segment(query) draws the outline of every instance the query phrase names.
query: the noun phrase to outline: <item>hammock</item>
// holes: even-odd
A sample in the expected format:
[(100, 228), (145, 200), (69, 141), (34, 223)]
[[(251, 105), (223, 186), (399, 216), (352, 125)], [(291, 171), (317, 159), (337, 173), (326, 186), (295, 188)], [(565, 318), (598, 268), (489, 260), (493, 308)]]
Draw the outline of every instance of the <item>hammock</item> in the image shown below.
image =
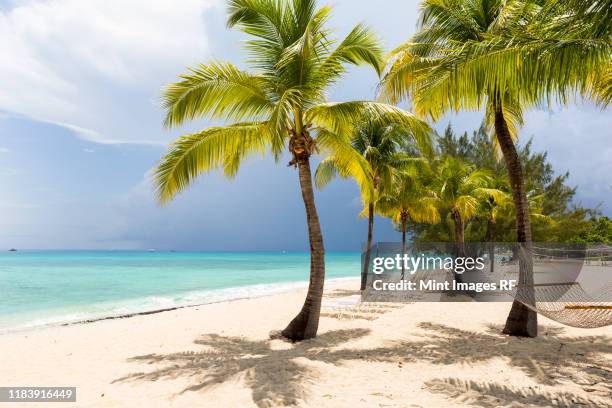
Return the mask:
[[(509, 295), (535, 312), (564, 325), (581, 328), (594, 328), (612, 325), (612, 283), (592, 294), (586, 292), (578, 282), (565, 282), (563, 283), (544, 283), (529, 285), (518, 285), (511, 290), (500, 292)], [(425, 271), (417, 271), (413, 278), (413, 281), (435, 279), (439, 281), (452, 281), (453, 277), (452, 273), (447, 271)], [(472, 274), (471, 279), (477, 278), (474, 281), (486, 282), (487, 278), (485, 274)]]
[[(580, 328), (597, 328), (612, 325), (612, 283), (592, 294), (587, 293), (578, 282), (568, 282), (564, 283), (547, 283), (528, 285), (518, 285), (510, 291), (503, 291), (499, 294), (505, 293), (534, 311), (552, 320), (565, 325)], [(420, 270), (412, 277), (413, 281), (436, 279), (438, 281), (452, 281), (453, 277), (452, 273), (447, 271)], [(485, 276), (478, 276), (477, 281), (486, 281)]]
[[(612, 325), (612, 283), (594, 293), (587, 293), (578, 281), (559, 283), (540, 283), (527, 286), (520, 284), (508, 291), (498, 291), (497, 295), (508, 295), (532, 310), (552, 320), (565, 325), (580, 328), (596, 328)], [(550, 262), (568, 262), (570, 269), (565, 271), (565, 277), (557, 276), (558, 278), (570, 280), (576, 278), (581, 270), (571, 266), (572, 262), (589, 264), (595, 262), (603, 267), (610, 267), (612, 259), (612, 246), (606, 245), (597, 245), (585, 249), (563, 248), (553, 248), (534, 246), (535, 251), (531, 252), (536, 264), (549, 265)], [(433, 280), (440, 282), (454, 280), (452, 272), (444, 270), (426, 270), (420, 270), (407, 278), (414, 282)], [(494, 282), (503, 277), (517, 273), (499, 268), (493, 273), (484, 271), (471, 274), (463, 279), (475, 282)], [(408, 294), (403, 293), (404, 300), (419, 301), (432, 301), (445, 299), (448, 294), (443, 291), (433, 290), (426, 290)], [(396, 292), (395, 297), (399, 297), (400, 292)], [(385, 294), (387, 301), (390, 294)], [(437, 299), (430, 298), (437, 295)]]
[(581, 328), (597, 328), (612, 325), (612, 304), (610, 300), (612, 296), (612, 283), (591, 296), (585, 292), (579, 283), (575, 282), (553, 283), (528, 285), (519, 285), (511, 291), (510, 295), (519, 302), (538, 313), (564, 325)]

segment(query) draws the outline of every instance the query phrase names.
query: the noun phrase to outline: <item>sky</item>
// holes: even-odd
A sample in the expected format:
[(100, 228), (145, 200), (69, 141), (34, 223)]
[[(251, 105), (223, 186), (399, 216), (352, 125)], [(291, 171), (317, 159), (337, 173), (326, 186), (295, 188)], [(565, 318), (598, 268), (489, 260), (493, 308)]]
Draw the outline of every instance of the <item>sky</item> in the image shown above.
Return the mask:
[[(227, 60), (245, 67), (241, 46), (244, 36), (225, 27), (225, 3), (221, 0), (0, 0), (0, 219), (0, 248), (39, 249), (135, 249), (231, 251), (303, 251), (308, 249), (305, 219), (296, 170), (269, 158), (250, 158), (242, 167), (236, 179), (229, 181), (216, 173), (204, 175), (189, 189), (164, 208), (156, 204), (149, 175), (170, 142), (181, 134), (214, 124), (200, 120), (173, 131), (162, 128), (161, 89), (189, 67), (214, 60)], [(602, 212), (612, 216), (612, 129), (612, 115), (588, 103), (578, 102), (572, 106), (528, 111), (520, 137), (522, 143), (532, 137), (535, 150), (548, 150), (548, 157), (557, 172), (570, 171), (569, 184), (578, 186), (576, 202), (593, 207), (599, 205)], [(335, 0), (332, 25), (341, 37), (360, 21), (371, 25), (382, 38), (388, 50), (405, 41), (415, 31), (419, 5), (416, 1), (382, 0), (374, 6), (370, 0)], [(328, 251), (357, 251), (365, 237), (366, 221), (357, 217), (361, 207), (358, 190), (352, 181), (337, 180), (315, 195)], [(354, 68), (330, 91), (330, 101), (374, 98), (377, 77), (370, 69)], [(474, 130), (483, 118), (479, 111), (446, 116), (433, 126), (441, 131), (450, 121), (458, 132)], [(399, 238), (387, 220), (378, 219), (374, 239), (391, 242)]]

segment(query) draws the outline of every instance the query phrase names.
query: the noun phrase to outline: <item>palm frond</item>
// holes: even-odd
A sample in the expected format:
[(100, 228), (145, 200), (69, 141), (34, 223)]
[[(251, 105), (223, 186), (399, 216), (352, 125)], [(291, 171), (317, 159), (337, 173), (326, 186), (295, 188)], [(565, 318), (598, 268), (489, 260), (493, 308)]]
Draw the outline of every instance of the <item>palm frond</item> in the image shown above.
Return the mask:
[(598, 80), (605, 77), (612, 57), (611, 24), (601, 23), (611, 13), (601, 5), (610, 1), (601, 0), (586, 8), (575, 3), (564, 5), (560, 1), (540, 2), (481, 0), (424, 0), (421, 31), (414, 36), (411, 41), (395, 51), (388, 71), (381, 83), (379, 91), (382, 99), (393, 102), (410, 97), (417, 113), (435, 119), (447, 111), (460, 109), (479, 110), (490, 95), (503, 94), (517, 106), (524, 107), (544, 102), (558, 101), (565, 104), (578, 94), (595, 98), (604, 106), (609, 103), (608, 93)]
[(494, 199), (496, 203), (500, 203), (509, 202), (510, 198), (508, 194), (501, 190), (493, 188), (479, 187), (474, 190), (474, 194), (483, 198), (487, 198), (490, 197)]
[(382, 118), (389, 123), (393, 123), (408, 129), (420, 148), (426, 151), (431, 150), (432, 138), (432, 133), (431, 129), (427, 123), (419, 119), (413, 114), (402, 109), (394, 106), (382, 103), (369, 101), (354, 101), (350, 102), (328, 103), (315, 105), (306, 111), (305, 115), (307, 122), (315, 126), (330, 129), (337, 134), (349, 134), (353, 132), (356, 124), (366, 118)]
[(235, 175), (242, 160), (247, 156), (254, 153), (264, 154), (270, 143), (270, 132), (267, 122), (241, 123), (225, 127), (213, 127), (197, 133), (183, 136), (177, 139), (169, 148), (168, 152), (161, 160), (155, 172), (155, 181), (157, 193), (160, 202), (164, 203), (189, 186), (198, 175), (220, 168), (230, 177)]
[(322, 189), (334, 179), (338, 175), (338, 171), (335, 163), (332, 157), (327, 157), (319, 163), (315, 172), (314, 181), (315, 181), (315, 185), (318, 189)]
[(380, 44), (380, 40), (375, 34), (372, 29), (359, 23), (349, 33), (329, 55), (325, 59), (318, 68), (313, 80), (321, 85), (325, 84), (327, 86), (332, 84), (340, 74), (345, 72), (344, 65), (369, 65), (380, 75), (384, 67), (384, 61), (383, 50)]
[(319, 130), (317, 136), (317, 146), (325, 155), (330, 157), (329, 161), (333, 164), (336, 173), (344, 177), (352, 177), (356, 182), (360, 189), (363, 201), (368, 202), (374, 198), (373, 181), (371, 175), (371, 168), (366, 159), (351, 147), (350, 140), (327, 130)]
[(165, 89), (163, 97), (163, 105), (166, 110), (165, 125), (171, 127), (180, 125), (187, 120), (204, 117), (221, 118), (232, 120), (253, 119), (269, 113), (273, 106), (264, 89), (264, 78), (240, 70), (230, 63), (215, 62), (207, 65), (201, 65), (197, 68), (191, 70), (189, 74), (181, 75), (182, 81), (171, 84)]
[(228, 11), (227, 26), (230, 28), (238, 27), (248, 34), (260, 38), (269, 43), (277, 43), (282, 45), (286, 39), (284, 37), (283, 22), (287, 13), (287, 9), (283, 2), (274, 0), (228, 0)]
[(455, 207), (459, 212), (464, 220), (472, 217), (476, 214), (478, 210), (478, 206), (479, 202), (474, 196), (468, 195), (463, 195), (456, 198)]

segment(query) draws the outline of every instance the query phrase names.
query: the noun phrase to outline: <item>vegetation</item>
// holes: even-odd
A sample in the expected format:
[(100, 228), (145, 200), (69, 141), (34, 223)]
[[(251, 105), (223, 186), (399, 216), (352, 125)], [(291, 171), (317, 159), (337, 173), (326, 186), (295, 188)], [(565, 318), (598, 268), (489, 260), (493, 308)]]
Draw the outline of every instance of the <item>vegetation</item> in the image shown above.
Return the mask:
[(612, 219), (604, 216), (594, 217), (590, 219), (585, 230), (571, 240), (573, 242), (582, 244), (599, 243), (603, 243), (612, 244)]
[[(516, 238), (516, 228), (514, 207), (510, 198), (510, 187), (503, 161), (498, 160), (497, 146), (487, 132), (484, 124), (470, 136), (466, 132), (458, 137), (449, 125), (438, 140), (437, 154), (443, 157), (449, 156), (489, 173), (491, 180), (490, 186), (504, 193), (481, 201), (477, 214), (465, 224), (465, 242), (513, 242)], [(576, 189), (567, 185), (568, 173), (557, 175), (544, 152), (533, 153), (531, 140), (516, 148), (524, 170), (530, 217), (533, 224), (533, 236), (535, 242), (569, 242), (574, 240), (590, 226), (590, 218), (597, 215), (597, 211), (573, 204)], [(444, 222), (438, 225), (416, 225), (413, 230), (415, 240), (425, 242), (440, 242), (452, 240), (452, 232)], [(449, 218), (447, 212), (442, 210), (442, 220)]]
[(331, 156), (322, 161), (317, 168), (315, 179), (317, 187), (322, 188), (338, 174), (344, 177), (351, 177), (361, 181), (361, 194), (368, 220), (368, 229), (361, 281), (361, 291), (366, 288), (374, 228), (374, 219), (377, 203), (384, 194), (393, 194), (395, 190), (394, 181), (398, 173), (417, 163), (405, 150), (409, 149), (413, 151), (417, 149), (429, 155), (432, 148), (431, 141), (428, 134), (419, 133), (415, 134), (407, 127), (394, 121), (388, 114), (377, 117), (365, 117), (358, 123), (351, 138), (351, 144), (353, 148), (366, 162), (366, 166), (345, 167), (349, 172), (342, 172), (342, 163), (351, 158), (345, 157)]
[[(420, 163), (409, 171), (400, 171), (395, 173), (392, 180), (392, 185), (378, 201), (377, 212), (382, 215), (389, 217), (400, 232), (402, 245), (401, 254), (404, 255), (406, 251), (406, 236), (410, 222), (425, 224), (437, 224), (440, 220), (438, 205), (438, 200), (434, 191), (429, 188), (433, 179), (433, 174), (428, 166), (424, 163)], [(404, 279), (405, 270), (403, 263), (400, 279)]]
[[(612, 100), (612, 0), (422, 0), (419, 30), (410, 40), (393, 51), (386, 69), (380, 42), (369, 28), (357, 24), (342, 41), (335, 41), (328, 26), (330, 7), (316, 8), (316, 0), (229, 0), (228, 27), (239, 29), (251, 37), (246, 43), (249, 72), (225, 62), (212, 62), (192, 69), (164, 91), (165, 123), (170, 128), (198, 118), (224, 119), (228, 123), (177, 138), (155, 171), (160, 202), (169, 201), (201, 174), (221, 168), (227, 177), (235, 177), (241, 162), (250, 155), (271, 153), (278, 161), (284, 153), (290, 156), (289, 165), (297, 168), (307, 221), (311, 256), (310, 281), (306, 299), (300, 312), (281, 333), (293, 341), (316, 336), (325, 274), (324, 246), (313, 193), (310, 160), (315, 153), (324, 157), (316, 172), (315, 184), (321, 188), (337, 175), (356, 179), (368, 219), (365, 269), (372, 244), (375, 212), (391, 218), (402, 234), (404, 249), (409, 226), (418, 240), (455, 241), (460, 249), (469, 241), (518, 241), (530, 248), (532, 240), (590, 242), (610, 238), (610, 220), (589, 209), (570, 204), (576, 190), (566, 185), (568, 173), (556, 176), (544, 153), (532, 153), (531, 142), (518, 146), (516, 142), (525, 109), (553, 102), (568, 103), (576, 95), (592, 99), (605, 108)], [(379, 86), (380, 102), (361, 101), (328, 103), (324, 93), (344, 75), (347, 65), (368, 65), (383, 77)], [(436, 160), (430, 156), (429, 126), (411, 114), (392, 105), (408, 98), (417, 115), (436, 121), (448, 111), (473, 110), (484, 111), (484, 124), (472, 135), (455, 136), (450, 127), (439, 140)], [(537, 314), (520, 303), (514, 302), (503, 332), (520, 336), (537, 336)], [(522, 258), (519, 279), (524, 285), (534, 283), (530, 260)]]
[(462, 257), (466, 256), (465, 247), (465, 223), (476, 216), (483, 202), (487, 201), (488, 197), (494, 198), (501, 196), (502, 192), (491, 187), (492, 179), (489, 172), (484, 169), (479, 169), (474, 166), (456, 159), (451, 156), (445, 156), (437, 167), (436, 175), (433, 184), (440, 208), (447, 211), (449, 218), (449, 223), (453, 228), (452, 238), (457, 245), (458, 251), (457, 255)]
[[(528, 197), (521, 162), (514, 142), (524, 109), (554, 98), (565, 104), (575, 92), (594, 98), (604, 105), (610, 102), (611, 43), (610, 0), (587, 2), (579, 0), (564, 1), (440, 0), (423, 0), (419, 30), (410, 41), (394, 51), (392, 64), (381, 85), (381, 95), (384, 100), (395, 102), (410, 95), (416, 111), (435, 120), (447, 111), (464, 109), (477, 110), (486, 108), (485, 121), (493, 129), (506, 164), (515, 207), (517, 240), (530, 248), (532, 236)], [(532, 337), (537, 335), (537, 314), (515, 300), (504, 330), (507, 334)], [(533, 284), (533, 273), (529, 259), (522, 259), (519, 278), (520, 284)]]
[(369, 28), (357, 24), (342, 41), (333, 40), (333, 33), (327, 26), (331, 11), (329, 7), (316, 8), (316, 0), (275, 1), (271, 0), (229, 0), (228, 27), (239, 29), (251, 37), (245, 46), (251, 71), (246, 71), (226, 62), (213, 62), (196, 67), (181, 76), (181, 80), (168, 86), (164, 92), (165, 124), (169, 127), (179, 126), (189, 120), (200, 118), (223, 119), (228, 125), (211, 127), (196, 133), (179, 137), (171, 146), (156, 170), (157, 193), (162, 204), (189, 186), (198, 175), (221, 168), (228, 177), (235, 176), (242, 161), (249, 156), (269, 152), (279, 160), (284, 151), (292, 157), (288, 165), (297, 167), (302, 196), (306, 212), (311, 257), (309, 289), (302, 309), (282, 332), (282, 336), (295, 341), (314, 337), (317, 333), (325, 274), (324, 245), (312, 188), (310, 157), (316, 153), (333, 155), (342, 173), (360, 174), (354, 167), (366, 167), (368, 163), (351, 148), (349, 138), (355, 123), (365, 115), (386, 116), (409, 129), (417, 136), (429, 133), (428, 126), (403, 110), (382, 103), (362, 102), (327, 103), (325, 91), (343, 76), (347, 65), (368, 65), (380, 74), (383, 68), (383, 52), (375, 35)]
[[(510, 29), (525, 13), (530, 14), (532, 9), (512, 10), (516, 2), (493, 1), (423, 0), (419, 30), (410, 41), (396, 50), (394, 54), (395, 60), (381, 85), (381, 95), (385, 100), (397, 101), (410, 95), (417, 112), (436, 120), (446, 111), (464, 109), (479, 110), (486, 105), (486, 121), (495, 128), (495, 134), (505, 160), (512, 189), (516, 213), (517, 241), (528, 244), (532, 240), (527, 198), (522, 169), (514, 142), (517, 134), (517, 127), (522, 124), (522, 111), (528, 100), (516, 85), (508, 81), (508, 71), (512, 69), (514, 62), (499, 69), (482, 69), (495, 58), (489, 53), (464, 54), (465, 47), (476, 47), (490, 37)], [(507, 333), (534, 337), (537, 333), (537, 314), (516, 301), (505, 329)], [(521, 262), (520, 282), (524, 284), (533, 283), (533, 277), (527, 262)]]

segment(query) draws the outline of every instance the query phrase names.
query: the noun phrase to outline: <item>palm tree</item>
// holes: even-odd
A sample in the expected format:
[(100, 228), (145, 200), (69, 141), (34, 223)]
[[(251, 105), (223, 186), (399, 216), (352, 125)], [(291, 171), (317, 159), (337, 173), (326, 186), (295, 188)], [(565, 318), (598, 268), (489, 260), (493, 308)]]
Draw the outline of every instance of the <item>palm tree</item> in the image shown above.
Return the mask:
[[(480, 110), (485, 104), (487, 122), (493, 125), (497, 141), (505, 159), (516, 209), (517, 241), (524, 244), (528, 254), (532, 239), (524, 177), (515, 143), (517, 129), (522, 123), (522, 109), (534, 102), (534, 98), (529, 98), (520, 92), (515, 83), (505, 81), (513, 65), (498, 69), (491, 69), (486, 65), (488, 54), (476, 53), (465, 55), (465, 47), (487, 41), (488, 39), (514, 27), (518, 21), (528, 20), (537, 11), (537, 4), (527, 1), (481, 0), (423, 0), (419, 32), (407, 43), (395, 50), (390, 68), (380, 87), (382, 99), (393, 102), (410, 95), (415, 109), (419, 113), (437, 119), (446, 111), (463, 109)], [(514, 302), (504, 330), (508, 334), (533, 337), (537, 335), (537, 314), (518, 302)], [(526, 258), (520, 268), (519, 282), (530, 286), (533, 282), (531, 263)], [(456, 234), (462, 235), (461, 218), (459, 212), (454, 212)], [(477, 63), (483, 68), (475, 74), (471, 68)]]
[[(501, 190), (499, 194), (486, 196), (482, 205), (482, 214), (486, 217), (487, 225), (485, 237), (489, 247), (490, 266), (491, 265), (490, 271), (494, 272), (494, 261), (495, 245), (497, 230), (497, 225), (499, 220), (510, 220), (516, 218), (515, 209), (512, 203), (511, 196), (502, 190), (507, 190), (507, 181), (494, 178), (494, 185)], [(538, 194), (532, 190), (527, 193), (528, 204), (529, 208), (529, 215), (531, 220), (538, 221), (542, 224), (549, 224), (553, 222), (551, 218), (543, 213), (542, 203), (543, 199), (543, 194)]]
[[(487, 243), (490, 266), (490, 273), (494, 272), (495, 266), (495, 239), (497, 222), (500, 216), (508, 213), (512, 208), (512, 200), (511, 196), (505, 192), (509, 190), (508, 179), (497, 168), (492, 171), (489, 185), (494, 191), (487, 189), (481, 196), (480, 202), (481, 202), (480, 214), (486, 221), (486, 228), (484, 238)], [(492, 152), (495, 158), (497, 151)]]
[[(487, 81), (512, 84), (519, 90), (523, 97), (534, 101), (555, 99), (563, 103), (570, 101), (575, 93), (594, 100), (604, 107), (609, 105), (612, 101), (612, 0), (550, 0), (544, 1), (511, 1), (508, 14), (514, 17), (508, 20), (508, 29), (502, 30), (482, 41), (467, 43), (462, 52), (463, 56), (474, 53), (486, 57), (465, 65), (462, 71), (467, 75), (473, 75), (484, 68), (480, 63), (486, 63), (486, 70), (506, 70), (506, 76), (489, 77)], [(515, 12), (523, 9), (521, 15)]]
[[(421, 29), (412, 42), (397, 49), (392, 67), (382, 86), (383, 94), (393, 99), (411, 92), (417, 109), (434, 117), (449, 109), (479, 109), (486, 101), (488, 121), (493, 126), (508, 169), (516, 211), (517, 240), (524, 243), (525, 254), (531, 252), (531, 229), (526, 191), (516, 150), (512, 142), (513, 128), (521, 124), (522, 109), (535, 104), (555, 100), (567, 104), (576, 93), (593, 99), (605, 107), (612, 103), (612, 33), (612, 0), (424, 0)], [(532, 337), (537, 335), (537, 314), (521, 304), (514, 302), (504, 330), (506, 334)], [(520, 269), (520, 282), (528, 286), (534, 283), (530, 257), (524, 257)]]
[[(354, 167), (360, 174), (339, 174), (344, 177), (352, 177), (368, 182), (361, 185), (361, 194), (368, 220), (367, 238), (362, 270), (360, 290), (365, 290), (367, 282), (374, 228), (374, 219), (376, 202), (383, 193), (392, 187), (394, 173), (409, 164), (414, 159), (406, 155), (403, 151), (406, 147), (419, 146), (421, 151), (429, 155), (431, 148), (431, 141), (428, 134), (413, 134), (410, 128), (394, 122), (392, 117), (384, 115), (379, 117), (365, 117), (357, 125), (351, 140), (352, 147), (367, 163), (367, 167)], [(315, 174), (315, 184), (321, 189), (330, 182), (338, 173), (338, 168), (341, 167), (342, 159), (331, 155), (320, 163)], [(423, 122), (422, 127), (428, 127)]]
[(488, 253), (490, 265), (490, 272), (493, 273), (495, 268), (495, 231), (499, 212), (501, 208), (501, 203), (492, 196), (488, 196), (486, 200), (483, 201), (483, 211), (486, 217), (487, 226), (486, 227), (485, 237), (488, 247)]
[(464, 231), (465, 233), (465, 223), (471, 218), (477, 215), (482, 202), (490, 197), (501, 199), (503, 193), (499, 190), (490, 187), (492, 178), (489, 172), (483, 169), (475, 169), (472, 165), (464, 163), (455, 158), (448, 156), (443, 159), (437, 168), (434, 187), (439, 207), (449, 211), (454, 229), (454, 239), (457, 246), (457, 255), (461, 257), (466, 256)]
[(179, 137), (170, 147), (157, 168), (155, 175), (159, 200), (164, 203), (186, 188), (201, 174), (222, 168), (227, 177), (235, 176), (242, 161), (248, 156), (270, 152), (279, 160), (284, 151), (292, 157), (288, 164), (298, 169), (300, 187), (305, 208), (310, 246), (310, 280), (305, 302), (297, 315), (280, 334), (295, 341), (314, 337), (317, 333), (325, 274), (324, 245), (313, 193), (310, 165), (310, 157), (317, 152), (337, 155), (351, 160), (339, 160), (343, 171), (364, 165), (360, 157), (352, 157), (348, 137), (355, 121), (366, 113), (393, 116), (397, 122), (412, 128), (415, 133), (428, 131), (413, 116), (393, 106), (372, 102), (327, 103), (324, 92), (344, 75), (347, 65), (369, 65), (379, 73), (382, 69), (382, 50), (376, 37), (371, 30), (361, 25), (355, 26), (344, 39), (338, 42), (334, 40), (331, 30), (326, 27), (331, 11), (329, 7), (316, 8), (316, 0), (229, 0), (228, 27), (239, 29), (251, 37), (245, 46), (251, 71), (243, 70), (228, 62), (213, 62), (196, 67), (181, 76), (181, 80), (168, 86), (164, 91), (165, 125), (174, 128), (189, 120), (200, 118), (223, 119), (228, 125), (210, 127), (199, 132)]
[[(401, 252), (402, 258), (406, 251), (406, 236), (409, 222), (434, 224), (440, 222), (440, 216), (437, 206), (437, 199), (434, 192), (429, 189), (429, 183), (431, 180), (427, 172), (427, 166), (424, 165), (415, 167), (416, 171), (398, 171), (394, 175), (392, 188), (378, 200), (378, 205), (377, 210), (380, 214), (390, 218), (400, 231), (402, 236), (402, 243)], [(402, 262), (402, 270), (400, 279), (403, 280), (405, 275), (404, 265)]]

